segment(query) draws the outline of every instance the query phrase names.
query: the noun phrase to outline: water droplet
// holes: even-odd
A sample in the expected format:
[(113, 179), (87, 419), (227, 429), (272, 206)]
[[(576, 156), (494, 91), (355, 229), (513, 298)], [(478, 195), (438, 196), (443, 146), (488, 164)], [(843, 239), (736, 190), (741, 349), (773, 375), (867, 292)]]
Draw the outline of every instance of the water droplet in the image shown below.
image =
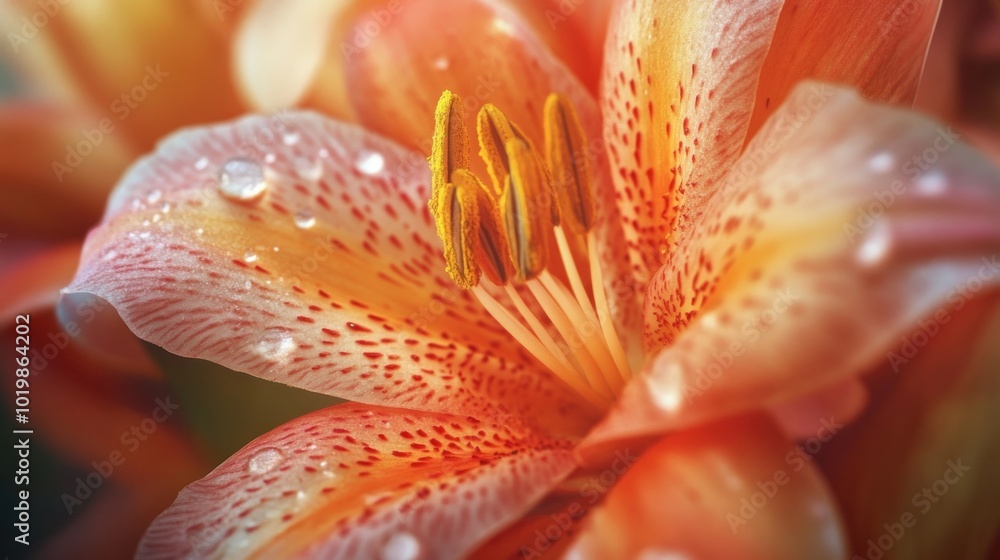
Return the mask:
[(243, 258), (245, 262), (250, 263), (257, 261), (258, 257), (253, 250), (247, 250), (244, 254)]
[(302, 178), (311, 181), (317, 181), (322, 177), (323, 171), (322, 163), (319, 159), (312, 161), (305, 158), (296, 158), (294, 164), (294, 168), (297, 175)]
[(674, 411), (678, 409), (682, 401), (684, 386), (683, 370), (680, 365), (675, 362), (671, 362), (657, 375), (647, 377), (647, 383), (650, 394), (656, 404), (666, 411)]
[(930, 197), (936, 197), (944, 194), (947, 189), (948, 183), (947, 179), (944, 174), (936, 171), (932, 171), (921, 175), (917, 180), (915, 185), (918, 195)]
[(369, 175), (374, 175), (380, 173), (384, 168), (384, 157), (380, 153), (368, 150), (364, 150), (358, 154), (358, 158), (356, 162), (356, 169), (362, 173)]
[(274, 246), (273, 249), (274, 252), (279, 252), (280, 250), (281, 249), (277, 246)]
[(199, 158), (194, 165), (194, 168), (199, 171), (204, 170), (208, 167), (209, 161), (208, 157), (204, 157)]
[(702, 325), (706, 328), (710, 330), (717, 329), (719, 325), (719, 321), (717, 313), (713, 312), (702, 314), (701, 319)]
[(154, 204), (159, 201), (162, 197), (162, 191), (157, 189), (152, 191), (148, 193), (146, 199), (149, 204)]
[(152, 223), (157, 223), (161, 221), (162, 217), (162, 215), (158, 213), (157, 213), (153, 215), (152, 219)]
[(283, 461), (284, 457), (281, 451), (274, 447), (269, 447), (256, 451), (250, 458), (247, 465), (248, 471), (253, 474), (263, 474), (272, 470), (276, 467)]
[(220, 172), (218, 185), (221, 192), (227, 198), (238, 200), (251, 200), (260, 196), (265, 192), (267, 186), (261, 166), (255, 161), (244, 158), (234, 158), (227, 161)]
[(118, 255), (117, 251), (113, 250), (110, 250), (104, 254), (103, 257), (104, 260), (111, 260), (117, 257)]
[(300, 134), (296, 132), (292, 132), (284, 134), (282, 139), (284, 144), (288, 146), (292, 146), (298, 143), (300, 139)]
[(266, 164), (273, 164), (276, 160), (276, 155), (273, 153), (269, 153), (265, 155), (264, 160)]
[(383, 560), (415, 560), (420, 557), (421, 551), (421, 545), (418, 539), (412, 534), (405, 532), (401, 532), (393, 535), (389, 538), (381, 550), (380, 557)]
[(872, 157), (869, 161), (869, 165), (871, 169), (877, 172), (888, 172), (894, 167), (895, 163), (894, 157), (889, 152), (882, 152)]
[(329, 158), (330, 155), (328, 150), (326, 148), (322, 148), (318, 150), (318, 155), (319, 157), (324, 159)]
[(268, 359), (278, 361), (285, 360), (297, 346), (289, 330), (285, 328), (277, 327), (266, 329), (257, 344), (257, 351), (262, 355)]
[(160, 207), (161, 212), (165, 213), (169, 213), (172, 208), (171, 204), (168, 202), (163, 202)]
[(441, 56), (436, 59), (433, 64), (436, 69), (444, 71), (448, 69), (450, 65), (450, 62), (448, 58), (444, 56)]
[(316, 222), (316, 220), (312, 213), (308, 210), (300, 210), (294, 214), (294, 221), (297, 227), (304, 229), (308, 229), (314, 226)]
[(204, 234), (204, 230), (203, 228), (199, 228), (196, 230), (196, 234), (199, 235), (199, 236)]
[(890, 251), (892, 243), (891, 232), (888, 223), (884, 220), (879, 220), (872, 227), (865, 237), (856, 255), (859, 263), (866, 266), (872, 266), (877, 265), (884, 261), (888, 255)]
[(252, 282), (249, 280), (247, 280), (244, 285), (244, 287), (247, 291), (248, 290), (252, 289)]

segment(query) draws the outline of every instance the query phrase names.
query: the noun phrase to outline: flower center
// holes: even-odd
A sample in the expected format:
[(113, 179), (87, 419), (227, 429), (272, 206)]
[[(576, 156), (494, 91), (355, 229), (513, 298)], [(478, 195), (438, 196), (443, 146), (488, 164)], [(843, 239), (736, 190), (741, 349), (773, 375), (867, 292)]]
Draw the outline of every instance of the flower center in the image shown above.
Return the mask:
[[(477, 117), (478, 142), (490, 179), (489, 187), (470, 170), (470, 144), (459, 97), (445, 90), (438, 103), (431, 157), (432, 189), (430, 208), (443, 243), (447, 272), (459, 287), (470, 290), (483, 306), (514, 339), (587, 402), (600, 410), (608, 408), (632, 374), (610, 314), (593, 232), (595, 221), (594, 188), (590, 178), (583, 130), (573, 106), (564, 96), (550, 94), (544, 108), (545, 158), (517, 126), (492, 104), (483, 105)], [(482, 276), (503, 289), (515, 308), (507, 309), (479, 283)], [(585, 263), (590, 280), (588, 291), (577, 263)], [(552, 238), (558, 251), (550, 251)], [(535, 300), (532, 307), (524, 297)]]

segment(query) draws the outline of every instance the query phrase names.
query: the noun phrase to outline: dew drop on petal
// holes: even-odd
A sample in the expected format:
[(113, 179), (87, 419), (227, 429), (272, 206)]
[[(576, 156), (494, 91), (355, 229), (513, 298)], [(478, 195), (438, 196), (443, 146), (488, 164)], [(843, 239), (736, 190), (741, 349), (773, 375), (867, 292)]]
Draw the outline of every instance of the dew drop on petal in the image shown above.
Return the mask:
[(415, 560), (421, 556), (421, 545), (418, 539), (414, 535), (404, 532), (393, 534), (381, 549), (380, 558), (383, 560)]
[(204, 170), (208, 167), (209, 162), (208, 158), (203, 156), (196, 161), (194, 165), (194, 168), (199, 171)]
[(892, 242), (891, 232), (888, 223), (884, 220), (879, 220), (870, 229), (863, 240), (858, 250), (856, 257), (859, 263), (865, 266), (875, 266), (883, 262), (889, 254), (891, 248)]
[(358, 154), (358, 158), (355, 165), (356, 169), (362, 173), (369, 175), (374, 175), (382, 172), (385, 163), (384, 158), (380, 153), (368, 150), (364, 150)]
[(667, 365), (659, 375), (647, 377), (647, 387), (654, 402), (662, 409), (668, 411), (674, 411), (678, 409), (682, 401), (684, 385), (683, 370), (679, 364), (672, 362)]
[(256, 451), (249, 459), (247, 465), (247, 470), (252, 474), (263, 474), (272, 470), (280, 464), (284, 458), (283, 453), (278, 449), (274, 447), (268, 447)]
[(434, 60), (433, 64), (436, 69), (444, 71), (448, 69), (450, 65), (449, 59), (445, 56), (441, 56)]
[(204, 234), (204, 229), (202, 228), (198, 228), (195, 233), (200, 236)]
[(243, 258), (245, 262), (250, 263), (257, 261), (258, 257), (256, 253), (252, 250), (247, 250), (244, 254)]
[(292, 133), (287, 133), (283, 135), (282, 140), (284, 144), (288, 146), (292, 146), (299, 142), (300, 137), (299, 133), (291, 132)]
[(323, 172), (323, 168), (321, 160), (317, 159), (313, 161), (305, 158), (296, 158), (294, 162), (294, 168), (296, 173), (300, 178), (312, 181), (318, 181), (322, 176)]
[(162, 197), (162, 191), (157, 189), (148, 193), (146, 199), (148, 203), (153, 204), (159, 201)]
[(266, 329), (261, 337), (258, 341), (256, 348), (259, 354), (268, 359), (278, 361), (285, 359), (297, 347), (289, 329), (277, 327)]
[(894, 158), (889, 152), (882, 152), (872, 157), (869, 161), (869, 165), (871, 169), (877, 172), (888, 172), (893, 168), (895, 163)]
[(273, 164), (276, 160), (276, 155), (273, 153), (269, 153), (265, 155), (264, 160), (266, 164)]
[(255, 199), (263, 194), (267, 188), (267, 183), (264, 178), (263, 168), (256, 162), (246, 158), (234, 158), (227, 161), (223, 166), (220, 172), (218, 186), (223, 196), (231, 199), (243, 201)]
[(929, 197), (936, 197), (944, 194), (947, 189), (947, 179), (941, 172), (933, 171), (922, 175), (916, 180), (915, 185), (916, 190), (919, 195)]
[(314, 226), (316, 222), (314, 215), (308, 210), (301, 210), (295, 213), (294, 218), (295, 225), (299, 228), (304, 229), (308, 229)]

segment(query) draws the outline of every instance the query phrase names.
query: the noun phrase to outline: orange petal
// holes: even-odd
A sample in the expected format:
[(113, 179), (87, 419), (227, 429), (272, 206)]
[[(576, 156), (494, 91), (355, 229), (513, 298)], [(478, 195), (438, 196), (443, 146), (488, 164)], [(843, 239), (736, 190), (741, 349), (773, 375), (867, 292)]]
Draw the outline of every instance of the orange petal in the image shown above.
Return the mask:
[(980, 288), (1000, 284), (1000, 221), (1000, 172), (948, 131), (912, 113), (868, 104), (854, 94), (822, 84), (803, 84), (761, 132), (707, 208), (704, 217), (648, 287), (646, 303), (646, 336), (651, 350), (659, 350), (636, 382), (628, 386), (614, 411), (591, 437), (598, 439), (679, 428), (747, 408), (768, 405), (801, 396), (857, 374), (878, 360), (919, 319), (931, 320), (936, 308), (974, 281)]
[[(279, 118), (251, 117), (235, 123), (181, 133), (162, 143), (159, 151), (135, 167), (114, 192), (104, 223), (88, 237), (80, 270), (70, 290), (89, 292), (111, 301), (134, 333), (179, 355), (206, 359), (267, 379), (357, 401), (499, 419), (512, 415), (533, 418), (565, 433), (579, 433), (594, 414), (580, 409), (570, 390), (529, 358), (466, 292), (457, 289), (446, 275), (441, 246), (427, 208), (429, 172), (423, 157), (356, 128), (308, 114), (286, 114)], [(232, 167), (231, 185), (263, 188), (244, 201), (223, 193), (219, 174)]]
[[(142, 149), (148, 149), (163, 135), (179, 126), (228, 118), (244, 112), (243, 104), (239, 101), (230, 75), (228, 38), (205, 12), (201, 2), (136, 3), (125, 0), (94, 0), (85, 3), (59, 2), (45, 5), (30, 1), (19, 2), (11, 27), (18, 29), (25, 39), (18, 47), (19, 60), (29, 61), (28, 72), (42, 74), (43, 82), (53, 85), (71, 83), (80, 90), (97, 117), (110, 119), (122, 143), (129, 142)], [(24, 28), (18, 15), (30, 21), (46, 22), (42, 28)], [(52, 68), (52, 53), (63, 64), (58, 68)]]
[(784, 5), (767, 59), (761, 72), (748, 138), (751, 138), (800, 81), (809, 79), (844, 85), (857, 89), (869, 100), (909, 106), (914, 100), (931, 37), (941, 4), (940, 0), (915, 1), (911, 0), (894, 0), (859, 4), (848, 7), (832, 2), (805, 2), (801, 0), (788, 0)]
[(868, 558), (995, 558), (986, 552), (1000, 531), (1000, 487), (995, 480), (1000, 469), (1000, 445), (992, 428), (1000, 422), (1000, 306), (995, 296), (949, 301), (941, 307), (943, 321), (927, 323), (893, 348), (889, 366), (882, 368), (878, 382), (880, 396), (865, 417), (832, 440), (830, 450), (819, 457), (845, 514), (846, 525), (851, 536), (853, 553)]
[(81, 112), (58, 109), (54, 106), (38, 103), (11, 103), (0, 107), (0, 151), (5, 155), (0, 161), (0, 188), (4, 193), (4, 203), (0, 209), (0, 218), (6, 233), (19, 233), (41, 238), (56, 239), (80, 236), (99, 219), (104, 202), (115, 181), (136, 155), (121, 143), (122, 138), (113, 134), (113, 123), (106, 121), (104, 131), (100, 127), (100, 119)]
[(772, 424), (759, 417), (745, 417), (668, 436), (639, 456), (633, 465), (619, 463), (621, 479), (611, 488), (605, 501), (589, 517), (581, 535), (568, 554), (574, 558), (649, 558), (832, 559), (846, 558), (846, 544), (834, 500), (815, 467), (798, 456), (795, 446)]
[(436, 104), (443, 90), (451, 90), (463, 100), (467, 118), (472, 122), (478, 108), (488, 101), (497, 106), (529, 136), (537, 146), (543, 145), (542, 111), (546, 97), (552, 92), (563, 93), (575, 104), (590, 138), (597, 138), (600, 117), (596, 105), (586, 89), (547, 47), (535, 31), (518, 12), (500, 3), (479, 0), (457, 3), (443, 3), (436, 0), (408, 0), (385, 26), (366, 15), (359, 18), (345, 45), (350, 99), (360, 121), (373, 130), (429, 153)]
[(709, 196), (741, 151), (758, 78), (782, 4), (779, 0), (756, 0), (738, 5), (722, 1), (684, 0), (670, 1), (641, 0), (620, 3), (610, 27), (605, 60), (602, 101), (605, 120), (604, 138), (608, 147), (619, 207), (625, 221), (625, 231), (636, 276), (644, 284), (660, 266), (669, 250), (700, 215)]
[(343, 404), (300, 417), (251, 442), (205, 478), (185, 488), (173, 505), (152, 524), (137, 553), (140, 558), (175, 558), (193, 554), (269, 558), (315, 557), (394, 558), (458, 557), (530, 507), (575, 467), (568, 446), (508, 425), (488, 424), (472, 418)]

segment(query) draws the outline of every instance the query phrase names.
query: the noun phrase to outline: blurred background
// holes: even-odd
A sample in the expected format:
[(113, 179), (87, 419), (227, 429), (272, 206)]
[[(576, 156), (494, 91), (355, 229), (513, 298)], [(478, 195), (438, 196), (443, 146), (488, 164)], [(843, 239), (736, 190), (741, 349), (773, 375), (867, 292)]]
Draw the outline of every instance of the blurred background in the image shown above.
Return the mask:
[[(107, 304), (85, 300), (75, 302), (76, 316), (56, 318), (53, 306), (60, 288), (71, 280), (84, 234), (99, 220), (109, 192), (127, 167), (161, 138), (181, 127), (227, 120), (249, 112), (280, 114), (290, 108), (310, 108), (343, 120), (357, 122), (418, 150), (427, 146), (436, 94), (446, 87), (494, 87), (469, 66), (475, 61), (441, 61), (424, 45), (427, 34), (439, 34), (472, 53), (480, 34), (475, 25), (456, 28), (456, 21), (475, 21), (475, 3), (432, 0), (282, 1), (254, 0), (0, 0), (0, 23), (5, 43), (0, 51), (0, 305), (2, 311), (3, 422), (14, 430), (13, 347), (15, 314), (31, 316), (31, 549), (37, 558), (130, 558), (145, 526), (172, 501), (178, 491), (258, 435), (297, 415), (331, 404), (335, 400), (266, 382), (203, 362), (175, 357), (132, 338)], [(1000, 1), (945, 0), (917, 104), (919, 109), (954, 124), (964, 137), (1000, 161)], [(596, 92), (609, 1), (509, 0), (512, 8), (592, 91)], [(516, 68), (496, 76), (504, 87), (517, 87)], [(14, 495), (13, 480), (5, 475), (7, 495)], [(16, 456), (8, 455), (8, 472), (16, 470)], [(386, 17), (395, 22), (389, 34)]]

